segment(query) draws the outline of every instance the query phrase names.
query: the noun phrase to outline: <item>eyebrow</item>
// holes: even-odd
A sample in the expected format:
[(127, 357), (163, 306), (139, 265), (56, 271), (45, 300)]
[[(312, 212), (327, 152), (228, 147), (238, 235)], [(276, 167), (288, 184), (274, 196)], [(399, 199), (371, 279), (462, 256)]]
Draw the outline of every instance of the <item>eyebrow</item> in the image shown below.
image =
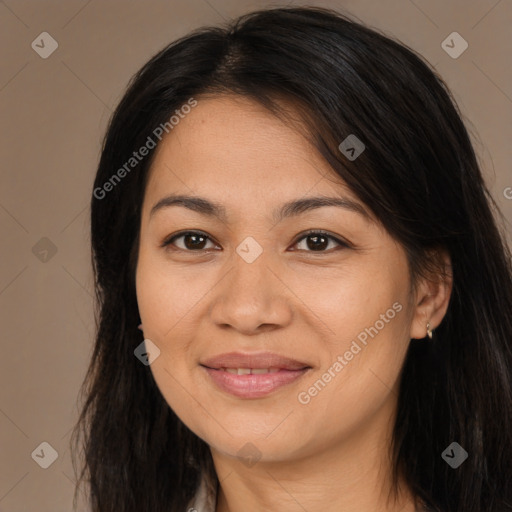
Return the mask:
[[(363, 216), (366, 220), (373, 222), (372, 217), (361, 204), (350, 199), (341, 197), (315, 196), (291, 201), (284, 204), (273, 213), (273, 219), (276, 223), (288, 217), (295, 216), (316, 209), (323, 207), (334, 207), (343, 208)], [(203, 215), (217, 218), (224, 223), (228, 223), (228, 217), (225, 207), (219, 203), (198, 196), (194, 196), (177, 194), (172, 194), (162, 198), (152, 207), (149, 215), (150, 219), (157, 212), (169, 207), (176, 206), (181, 206)]]

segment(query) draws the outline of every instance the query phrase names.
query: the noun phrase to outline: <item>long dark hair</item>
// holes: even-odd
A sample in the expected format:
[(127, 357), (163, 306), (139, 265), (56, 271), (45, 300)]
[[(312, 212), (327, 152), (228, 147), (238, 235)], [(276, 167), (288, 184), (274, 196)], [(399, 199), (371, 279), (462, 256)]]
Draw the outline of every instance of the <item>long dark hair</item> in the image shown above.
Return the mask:
[[(161, 50), (135, 75), (112, 118), (105, 137), (91, 201), (91, 242), (96, 291), (96, 341), (81, 394), (85, 401), (72, 437), (74, 466), (80, 439), (83, 461), (76, 491), (86, 477), (93, 512), (182, 512), (196, 490), (202, 469), (216, 478), (208, 445), (181, 422), (162, 397), (148, 366), (143, 366), (133, 353), (142, 340), (135, 288), (141, 206), (154, 150), (132, 168), (125, 164), (154, 135), (156, 126), (170, 126), (169, 117), (193, 98), (199, 102), (205, 94), (238, 94), (258, 101), (276, 115), (285, 115), (280, 98), (292, 101), (312, 142), (335, 171), (405, 249), (413, 281), (433, 268), (440, 249), (450, 253), (454, 283), (448, 310), (431, 343), (411, 341), (402, 372), (392, 447), (394, 483), (402, 476), (418, 500), (442, 512), (501, 512), (512, 510), (512, 276), (510, 252), (504, 240), (505, 221), (486, 187), (460, 111), (444, 82), (418, 54), (397, 41), (329, 9), (303, 7), (270, 9), (246, 14), (225, 27), (201, 28)], [(466, 461), (455, 470), (444, 461), (441, 453), (455, 440), (469, 453)], [(366, 150), (355, 160), (348, 159), (337, 146), (351, 133), (365, 143)]]

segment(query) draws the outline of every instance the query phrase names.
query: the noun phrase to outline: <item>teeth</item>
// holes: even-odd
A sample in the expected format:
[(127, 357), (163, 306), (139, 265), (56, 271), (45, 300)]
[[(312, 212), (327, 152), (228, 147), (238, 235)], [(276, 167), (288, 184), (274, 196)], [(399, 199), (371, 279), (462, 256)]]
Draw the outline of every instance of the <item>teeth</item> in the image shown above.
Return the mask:
[(269, 373), (269, 370), (267, 369), (252, 369), (251, 372), (253, 374), (264, 374)]
[(256, 374), (277, 373), (279, 370), (279, 368), (262, 369), (238, 368), (222, 368), (222, 370), (227, 372), (230, 373), (239, 375)]

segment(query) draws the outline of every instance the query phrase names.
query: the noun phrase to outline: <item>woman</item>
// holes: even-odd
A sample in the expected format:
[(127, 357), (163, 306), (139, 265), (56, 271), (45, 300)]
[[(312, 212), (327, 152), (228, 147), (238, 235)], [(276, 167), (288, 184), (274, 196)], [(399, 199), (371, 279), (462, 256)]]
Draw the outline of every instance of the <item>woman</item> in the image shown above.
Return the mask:
[(484, 183), (471, 143), (453, 99), (442, 80), (410, 49), (331, 10), (312, 8), (267, 9), (243, 16), (226, 29), (205, 27), (175, 42), (153, 57), (135, 76), (109, 124), (95, 181), (91, 206), (91, 236), (98, 305), (96, 344), (84, 386), (85, 405), (73, 436), (76, 444), (83, 434), (84, 463), (80, 477), (88, 479), (93, 512), (265, 510), (501, 512), (512, 510), (512, 275), (510, 254), (499, 226), (497, 209)]

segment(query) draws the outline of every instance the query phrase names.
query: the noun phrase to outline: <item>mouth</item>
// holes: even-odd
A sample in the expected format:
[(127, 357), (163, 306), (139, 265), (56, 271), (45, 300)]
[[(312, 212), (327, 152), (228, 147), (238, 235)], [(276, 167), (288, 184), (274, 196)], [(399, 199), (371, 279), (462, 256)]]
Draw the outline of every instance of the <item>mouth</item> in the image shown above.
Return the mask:
[(221, 371), (225, 371), (232, 374), (242, 375), (255, 374), (261, 374), (276, 373), (280, 371), (285, 369), (283, 368), (226, 368), (210, 368), (212, 369), (216, 369)]
[(251, 399), (264, 397), (279, 389), (296, 381), (313, 368), (309, 364), (272, 353), (246, 354), (240, 353), (229, 353), (214, 357), (200, 363), (210, 378), (210, 382), (223, 391), (238, 398)]

